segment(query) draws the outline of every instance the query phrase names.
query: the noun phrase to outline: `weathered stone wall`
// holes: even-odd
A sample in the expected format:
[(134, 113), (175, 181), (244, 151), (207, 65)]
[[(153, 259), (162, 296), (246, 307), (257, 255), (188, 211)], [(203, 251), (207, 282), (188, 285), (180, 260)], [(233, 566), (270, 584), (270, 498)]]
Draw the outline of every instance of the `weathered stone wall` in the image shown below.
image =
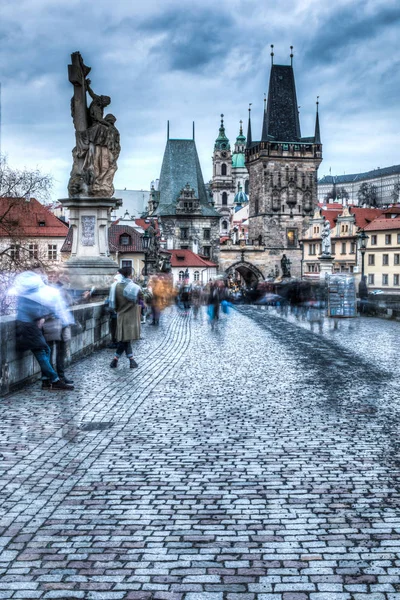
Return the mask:
[[(15, 316), (0, 317), (0, 365), (1, 369), (0, 384), (0, 397), (40, 377), (40, 371), (37, 361), (31, 352), (17, 352), (15, 345)], [(68, 362), (75, 361), (87, 355), (106, 344), (109, 340), (109, 316), (105, 311), (103, 301), (91, 304), (76, 306), (71, 309), (74, 315), (76, 325), (72, 326), (72, 338), (69, 344)]]
[[(271, 275), (275, 276), (277, 266), (279, 275), (282, 275), (281, 264), (282, 249), (269, 249), (262, 246), (245, 246), (243, 249), (238, 246), (229, 245), (227, 246), (221, 246), (220, 253), (219, 267), (220, 273), (224, 273), (230, 268), (241, 263), (253, 266), (262, 273), (263, 279)], [(301, 273), (301, 250), (296, 248), (285, 250), (286, 256), (291, 262), (291, 273), (292, 277), (300, 277)], [(244, 249), (244, 254), (241, 253)]]
[[(175, 217), (161, 217), (161, 221), (163, 237), (167, 238), (172, 238), (174, 243), (174, 249), (178, 249), (186, 245), (191, 251), (193, 242), (197, 240), (198, 246), (198, 252), (202, 253), (203, 246), (211, 246), (211, 252), (210, 260), (217, 263), (219, 258), (220, 221), (218, 217), (203, 217), (199, 215), (188, 216), (184, 215), (180, 215)], [(180, 228), (189, 228), (189, 235), (188, 239), (180, 239)], [(203, 229), (210, 229), (210, 240), (205, 240), (203, 236)]]

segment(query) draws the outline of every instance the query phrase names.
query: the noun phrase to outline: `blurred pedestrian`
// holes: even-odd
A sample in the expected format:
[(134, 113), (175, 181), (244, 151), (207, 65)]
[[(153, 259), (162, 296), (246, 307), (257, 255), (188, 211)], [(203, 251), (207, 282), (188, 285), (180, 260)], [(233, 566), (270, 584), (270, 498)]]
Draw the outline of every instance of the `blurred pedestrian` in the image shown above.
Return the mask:
[(31, 271), (18, 274), (15, 279), (13, 288), (10, 292), (17, 296), (16, 340), (16, 347), (18, 351), (31, 350), (39, 364), (42, 374), (42, 388), (52, 390), (74, 390), (73, 386), (61, 380), (51, 363), (51, 351), (43, 335), (42, 329), (45, 319), (55, 315), (65, 325), (71, 324), (71, 317), (65, 307), (57, 290), (45, 284), (39, 274)]
[(111, 286), (109, 298), (109, 307), (117, 312), (117, 328), (116, 332), (117, 346), (115, 355), (110, 364), (110, 368), (117, 368), (119, 359), (124, 352), (129, 360), (130, 368), (135, 368), (139, 366), (133, 357), (132, 341), (140, 339), (141, 323), (141, 309), (139, 302), (141, 295), (141, 288), (131, 280), (132, 274), (132, 267), (122, 267), (118, 272), (121, 276), (121, 280), (116, 282)]

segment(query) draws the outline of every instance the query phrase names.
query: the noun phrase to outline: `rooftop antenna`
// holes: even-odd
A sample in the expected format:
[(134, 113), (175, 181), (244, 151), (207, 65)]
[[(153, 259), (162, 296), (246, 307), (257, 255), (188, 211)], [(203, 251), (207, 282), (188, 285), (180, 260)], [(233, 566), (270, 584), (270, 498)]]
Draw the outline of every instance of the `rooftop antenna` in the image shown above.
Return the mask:
[(290, 52), (291, 66), (293, 66), (293, 46), (290, 46), (291, 54)]
[(275, 64), (274, 63), (274, 54), (273, 50), (274, 46), (275, 45), (271, 44), (271, 65)]

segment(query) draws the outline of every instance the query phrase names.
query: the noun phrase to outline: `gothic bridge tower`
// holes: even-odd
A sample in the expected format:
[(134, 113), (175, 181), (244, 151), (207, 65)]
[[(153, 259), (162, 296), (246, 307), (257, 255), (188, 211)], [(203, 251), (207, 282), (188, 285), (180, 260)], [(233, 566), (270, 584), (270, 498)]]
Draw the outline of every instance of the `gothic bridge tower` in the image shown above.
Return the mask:
[(265, 248), (263, 271), (267, 275), (281, 267), (280, 261), (284, 253), (291, 262), (291, 276), (299, 276), (301, 268), (301, 252), (299, 242), (308, 226), (309, 221), (317, 205), (317, 171), (322, 159), (322, 148), (319, 125), (318, 102), (317, 107), (314, 137), (301, 137), (299, 114), (293, 67), (293, 52), (290, 56), (291, 65), (273, 65), (273, 52), (271, 52), (272, 61), (269, 86), (268, 100), (264, 99), (264, 109), (261, 141), (252, 141), (250, 108), (246, 152), (246, 165), (249, 172), (249, 239)]

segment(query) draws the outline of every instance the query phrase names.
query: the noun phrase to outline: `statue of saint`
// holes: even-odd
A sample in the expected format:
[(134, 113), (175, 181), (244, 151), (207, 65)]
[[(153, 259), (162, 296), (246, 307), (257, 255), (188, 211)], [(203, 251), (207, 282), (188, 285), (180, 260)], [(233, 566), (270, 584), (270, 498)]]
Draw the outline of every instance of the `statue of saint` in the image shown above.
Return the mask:
[(328, 220), (325, 220), (323, 228), (321, 235), (322, 239), (322, 255), (329, 256), (331, 255), (331, 233), (330, 224)]
[[(120, 152), (120, 134), (115, 126), (116, 118), (111, 114), (104, 115), (104, 110), (111, 102), (110, 97), (95, 94), (91, 87), (91, 80), (86, 78), (91, 69), (85, 65), (79, 51), (71, 55), (73, 65), (69, 65), (69, 78), (74, 87), (74, 95), (71, 101), (71, 110), (75, 128), (76, 145), (73, 151), (73, 165), (68, 186), (69, 197), (96, 197), (111, 198), (114, 193), (113, 180), (117, 167), (117, 162)], [(87, 92), (93, 100), (87, 108)]]
[(290, 266), (291, 263), (284, 253), (281, 260), (282, 277), (286, 277), (290, 278), (291, 277)]

